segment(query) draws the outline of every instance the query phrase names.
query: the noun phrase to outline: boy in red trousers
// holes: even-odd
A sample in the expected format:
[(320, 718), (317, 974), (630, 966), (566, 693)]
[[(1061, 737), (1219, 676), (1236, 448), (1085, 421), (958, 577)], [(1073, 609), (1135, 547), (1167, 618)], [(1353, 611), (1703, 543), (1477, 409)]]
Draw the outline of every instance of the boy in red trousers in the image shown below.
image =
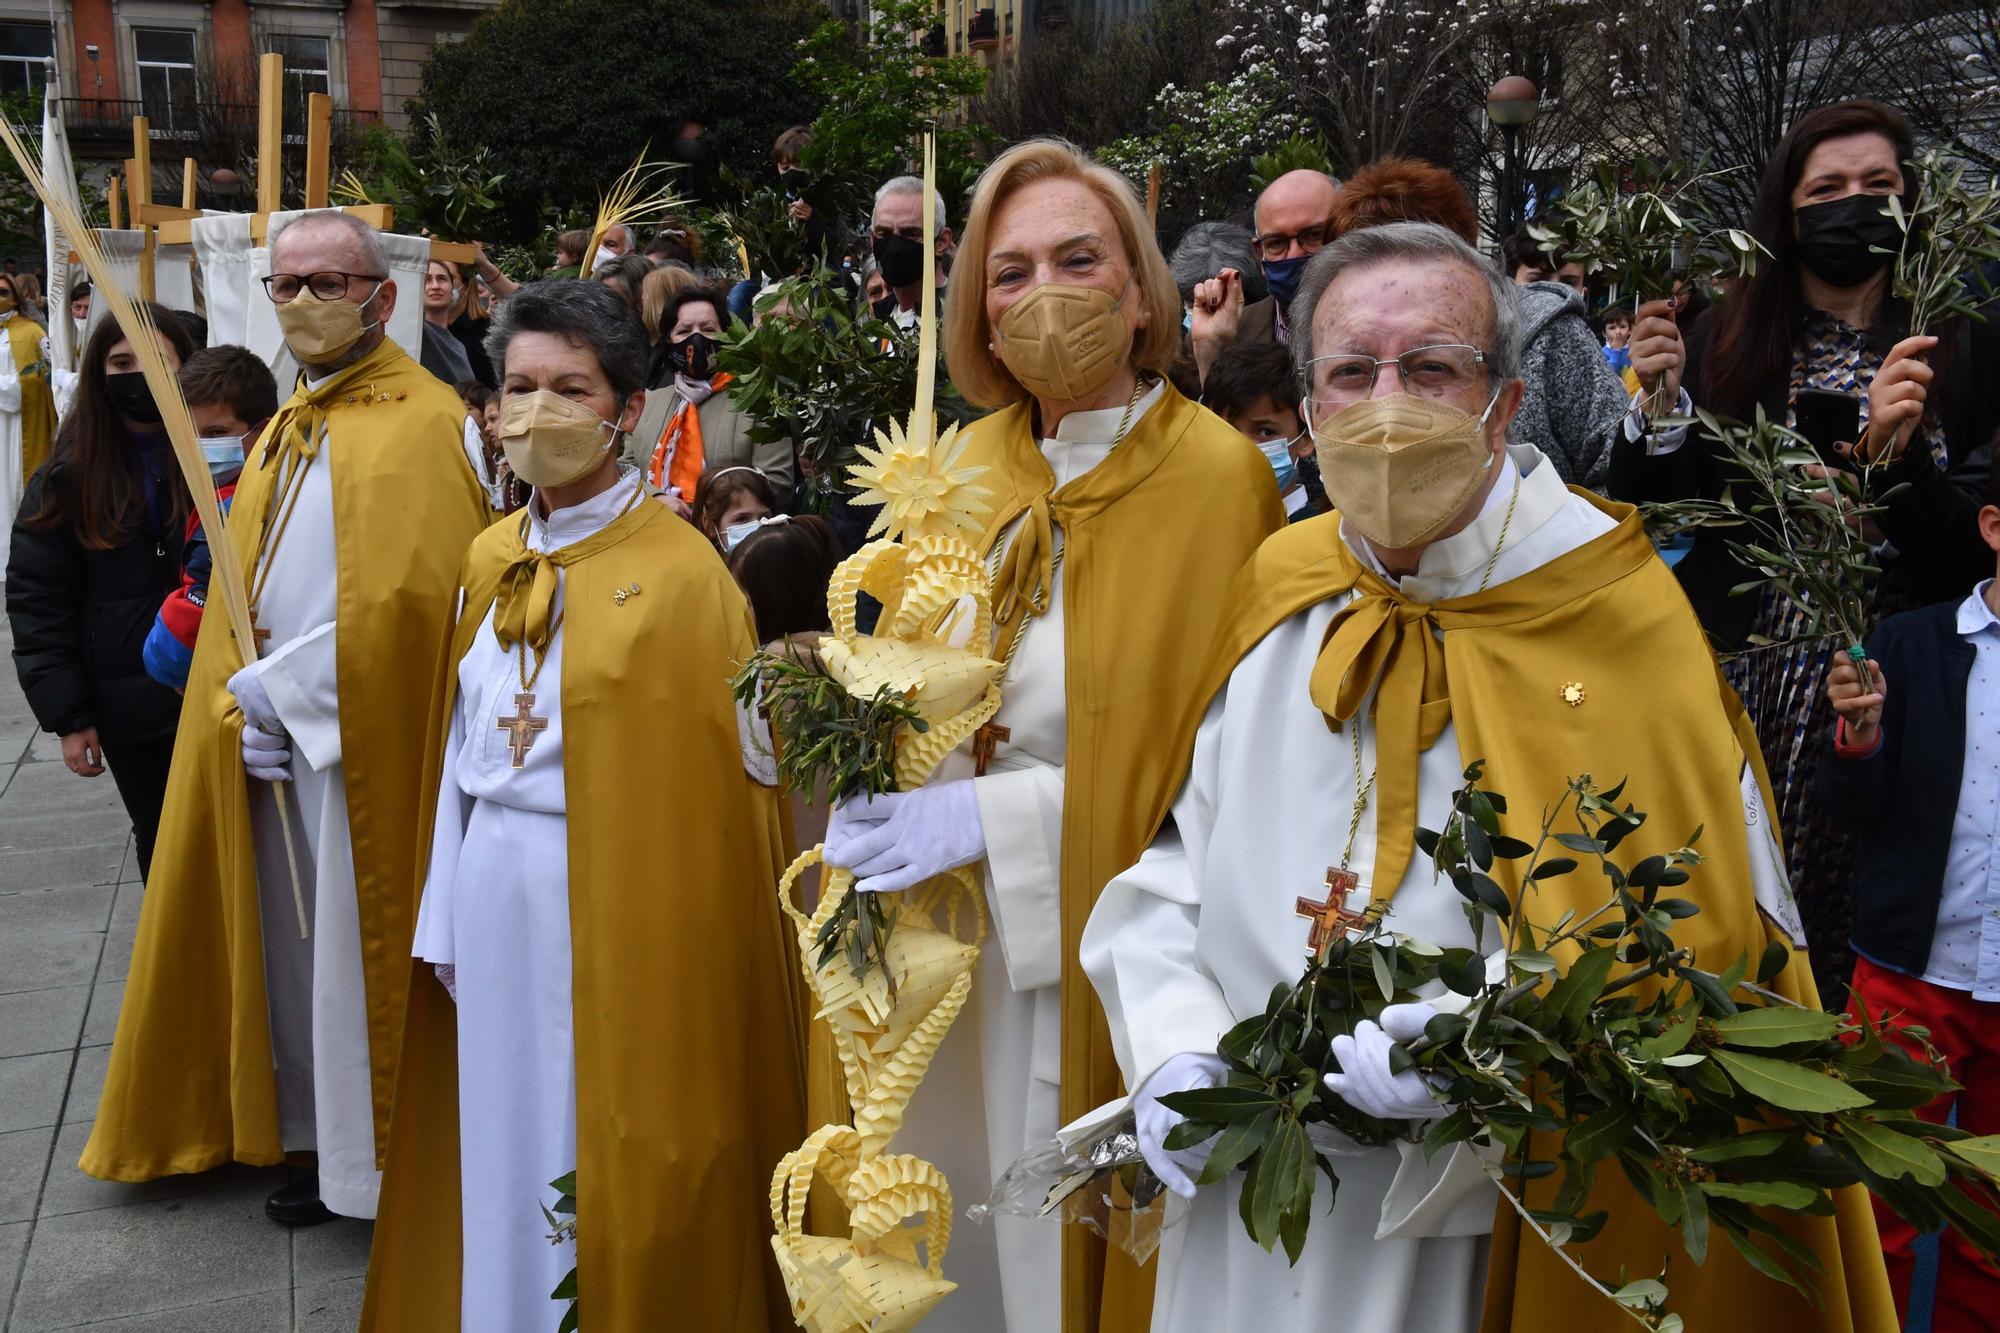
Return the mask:
[[(1958, 1127), (1976, 1136), (2000, 1132), (2000, 837), (2000, 582), (1988, 579), (1963, 600), (1890, 617), (1871, 638), (1866, 674), (1843, 654), (1829, 677), (1828, 696), (1839, 715), (1831, 761), (1820, 766), (1817, 791), (1832, 813), (1855, 829), (1859, 840), (1853, 888), (1854, 1000), (1872, 1016), (1925, 1026), (1961, 1090), (1917, 1112), (1940, 1123), (1955, 1109)], [(1993, 1328), (2000, 1315), (2000, 1271), (1951, 1230), (1942, 1239), (1933, 1333), (1970, 1333)], [(1907, 1315), (1913, 1260), (1913, 1228), (1877, 1203), (1877, 1219), (1900, 1314)], [(2000, 470), (1995, 471), (1977, 521), (1985, 544), (2000, 554)]]

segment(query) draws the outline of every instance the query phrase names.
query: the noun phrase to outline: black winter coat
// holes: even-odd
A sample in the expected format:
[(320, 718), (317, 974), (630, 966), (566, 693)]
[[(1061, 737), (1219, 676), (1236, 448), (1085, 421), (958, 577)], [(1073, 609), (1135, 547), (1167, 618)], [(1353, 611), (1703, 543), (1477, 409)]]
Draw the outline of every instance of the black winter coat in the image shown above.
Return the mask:
[[(165, 598), (180, 582), (185, 531), (154, 533), (147, 522), (136, 524), (139, 535), (113, 550), (88, 550), (64, 527), (35, 532), (17, 522), (14, 526), (5, 587), (17, 674), (31, 709), (42, 729), (62, 736), (93, 726), (106, 746), (172, 737), (182, 701), (174, 691), (150, 679), (143, 667), (143, 644)], [(42, 504), (52, 469), (63, 466), (59, 457), (37, 472), (27, 485), (20, 512), (33, 514)]]
[[(1952, 352), (1940, 374), (1931, 410), (1944, 427), (1947, 459), (1942, 469), (1934, 462), (1921, 426), (1898, 461), (1873, 474), (1878, 495), (1899, 487), (1877, 520), (1898, 551), (1886, 568), (1877, 603), (1895, 610), (1962, 597), (1978, 580), (1992, 574), (1992, 556), (1977, 533), (1976, 515), (1983, 502), (1996, 427), (2000, 427), (2000, 325), (1960, 321), (1943, 331)], [(1614, 499), (1636, 503), (1718, 497), (1737, 472), (1716, 443), (1697, 427), (1678, 451), (1648, 456), (1643, 442), (1629, 442), (1621, 429), (1614, 438), (1608, 490)], [(1721, 651), (1741, 650), (1752, 631), (1760, 599), (1756, 595), (1731, 596), (1730, 590), (1756, 577), (1727, 547), (1732, 533), (1702, 528), (1675, 571), (1704, 629)], [(1728, 416), (1733, 410), (1706, 397), (1704, 371), (1720, 311), (1711, 307), (1687, 331), (1684, 385), (1695, 405)], [(1759, 401), (1770, 418), (1783, 421), (1789, 384), (1782, 378), (1764, 388)], [(1747, 420), (1757, 404), (1739, 408)]]

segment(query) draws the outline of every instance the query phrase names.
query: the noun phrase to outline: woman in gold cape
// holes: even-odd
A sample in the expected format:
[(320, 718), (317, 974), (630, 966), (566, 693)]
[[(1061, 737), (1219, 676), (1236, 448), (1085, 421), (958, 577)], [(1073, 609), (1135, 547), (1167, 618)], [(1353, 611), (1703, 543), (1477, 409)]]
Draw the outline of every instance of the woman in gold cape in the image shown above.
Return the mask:
[[(362, 1325), (375, 1331), (496, 1333), (555, 1328), (563, 1309), (549, 1299), (571, 1251), (551, 1249), (541, 1208), (557, 1199), (548, 1182), (575, 1167), (578, 1307), (584, 1327), (614, 1333), (673, 1327), (746, 1333), (791, 1327), (768, 1241), (769, 1169), (803, 1134), (802, 1014), (774, 894), (782, 850), (775, 793), (749, 778), (729, 676), (754, 647), (748, 606), (703, 536), (641, 493), (634, 470), (617, 467), (610, 422), (629, 428), (641, 406), (646, 347), (636, 315), (598, 284), (544, 284), (519, 293), (497, 312), (489, 346), (504, 376), (502, 441), (519, 476), (544, 482), (528, 512), (502, 519), (475, 542), (463, 565), (464, 602), (436, 712), (451, 728), (417, 940), (406, 1043)], [(559, 481), (539, 455), (550, 398), (587, 406), (585, 474)]]
[[(1179, 349), (1179, 297), (1130, 184), (1065, 144), (1043, 139), (1014, 147), (985, 170), (975, 192), (944, 318), (951, 379), (970, 402), (1003, 410), (972, 424), (961, 463), (989, 493), (978, 545), (996, 579), (997, 657), (1011, 661), (996, 721), (924, 789), (929, 793), (970, 775), (986, 849), (979, 859), (996, 929), (974, 977), (974, 996), (912, 1102), (896, 1146), (943, 1167), (961, 1200), (979, 1201), (1018, 1154), (1118, 1092), (1117, 1069), (1075, 948), (1098, 889), (1141, 850), (1149, 830), (1131, 775), (1146, 765), (1157, 727), (1195, 686), (1199, 645), (1220, 621), (1229, 580), (1282, 518), (1274, 476), (1257, 449), (1212, 414), (1183, 398), (1162, 377)], [(960, 1286), (943, 1309), (955, 1329), (1069, 1330), (1144, 1328), (1146, 1276), (1120, 1260), (1108, 1309), (1103, 1245), (1079, 1229), (1000, 1217), (991, 1228), (960, 1228), (946, 1271)], [(833, 1085), (815, 1081), (814, 1123), (835, 1118), (844, 1104)]]

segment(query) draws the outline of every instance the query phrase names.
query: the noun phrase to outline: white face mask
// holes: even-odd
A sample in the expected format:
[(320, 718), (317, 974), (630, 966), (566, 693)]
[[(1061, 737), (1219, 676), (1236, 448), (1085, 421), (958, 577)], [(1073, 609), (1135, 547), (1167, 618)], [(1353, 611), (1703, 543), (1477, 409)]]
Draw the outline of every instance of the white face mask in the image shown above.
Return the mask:
[(219, 481), (226, 475), (241, 470), (245, 459), (244, 437), (201, 437), (200, 444), (211, 474), (212, 479)]
[(772, 515), (759, 519), (754, 519), (729, 525), (723, 529), (723, 545), (725, 554), (732, 554), (742, 542), (762, 527), (787, 521), (787, 515)]
[(600, 245), (589, 268), (589, 273), (594, 274), (598, 267), (615, 259), (619, 256), (607, 247)]
[(88, 317), (73, 319), (74, 330), (79, 343), (85, 334), (88, 322)]

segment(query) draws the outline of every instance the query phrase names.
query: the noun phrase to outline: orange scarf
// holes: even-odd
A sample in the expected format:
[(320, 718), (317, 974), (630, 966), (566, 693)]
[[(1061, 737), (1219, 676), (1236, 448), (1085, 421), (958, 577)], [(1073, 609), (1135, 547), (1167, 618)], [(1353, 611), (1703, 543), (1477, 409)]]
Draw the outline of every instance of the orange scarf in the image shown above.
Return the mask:
[[(653, 453), (648, 473), (651, 482), (656, 488), (677, 490), (683, 499), (691, 501), (705, 466), (705, 454), (698, 404), (683, 398), (671, 414)], [(728, 373), (721, 373), (710, 381), (711, 392), (722, 392), (734, 377)]]

